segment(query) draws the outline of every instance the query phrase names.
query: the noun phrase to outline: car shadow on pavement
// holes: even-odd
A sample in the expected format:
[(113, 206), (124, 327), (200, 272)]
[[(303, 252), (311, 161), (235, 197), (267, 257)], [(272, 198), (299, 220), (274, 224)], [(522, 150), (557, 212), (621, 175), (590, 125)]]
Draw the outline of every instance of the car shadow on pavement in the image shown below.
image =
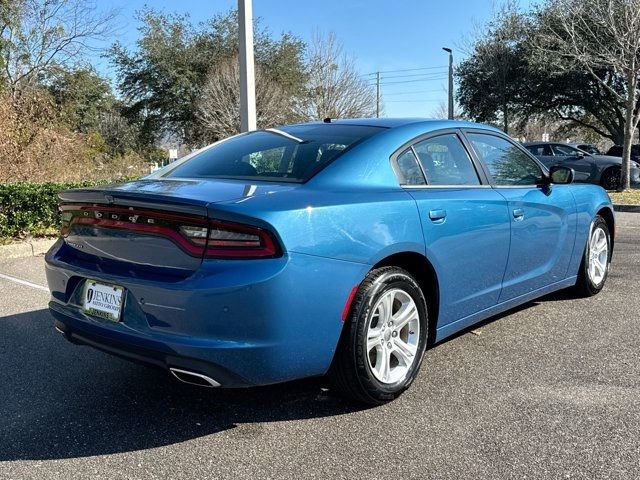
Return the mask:
[[(365, 408), (328, 392), (324, 380), (312, 379), (265, 387), (231, 390), (206, 389), (182, 384), (163, 371), (134, 364), (108, 355), (88, 347), (72, 345), (53, 329), (53, 320), (45, 309), (0, 318), (0, 461), (63, 459), (135, 451), (174, 444), (232, 429), (246, 423), (296, 420), (345, 414)], [(488, 319), (445, 339), (443, 343), (540, 302), (576, 299), (570, 291), (561, 291), (541, 298)]]
[(517, 306), (483, 320), (463, 329), (435, 344), (435, 346), (443, 344), (451, 341), (470, 332), (479, 330), (483, 327), (497, 321), (516, 313), (533, 307), (541, 303), (549, 301), (570, 301), (582, 298), (570, 288), (559, 290)]
[(141, 450), (173, 444), (235, 428), (239, 425), (252, 422), (274, 422), (345, 414), (364, 408), (329, 393), (321, 380), (314, 379), (267, 387), (233, 390), (213, 390), (181, 384), (163, 371), (133, 364), (85, 347), (71, 345), (53, 329), (53, 321), (46, 309), (0, 318), (0, 461), (15, 460), (41, 460), (80, 457)]

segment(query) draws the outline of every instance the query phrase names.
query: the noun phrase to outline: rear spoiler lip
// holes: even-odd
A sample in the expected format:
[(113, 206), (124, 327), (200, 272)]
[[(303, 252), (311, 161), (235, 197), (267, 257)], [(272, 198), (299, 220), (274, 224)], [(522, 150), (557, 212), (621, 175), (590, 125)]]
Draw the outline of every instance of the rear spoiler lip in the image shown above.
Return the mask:
[(131, 192), (124, 193), (105, 189), (74, 189), (59, 192), (58, 196), (61, 203), (82, 204), (93, 204), (128, 207), (146, 208), (156, 210), (162, 210), (204, 217), (207, 217), (207, 206), (210, 202), (200, 200), (175, 197), (169, 197), (165, 195), (156, 195), (145, 192), (144, 194), (138, 194)]

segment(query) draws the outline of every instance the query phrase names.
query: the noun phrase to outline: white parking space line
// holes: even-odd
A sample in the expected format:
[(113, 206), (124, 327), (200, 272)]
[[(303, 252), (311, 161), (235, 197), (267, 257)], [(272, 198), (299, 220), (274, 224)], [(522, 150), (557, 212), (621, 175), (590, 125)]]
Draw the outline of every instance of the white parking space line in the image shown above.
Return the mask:
[(7, 275), (0, 273), (0, 278), (20, 284), (24, 285), (40, 290), (47, 292), (49, 292), (48, 288), (25, 280)]

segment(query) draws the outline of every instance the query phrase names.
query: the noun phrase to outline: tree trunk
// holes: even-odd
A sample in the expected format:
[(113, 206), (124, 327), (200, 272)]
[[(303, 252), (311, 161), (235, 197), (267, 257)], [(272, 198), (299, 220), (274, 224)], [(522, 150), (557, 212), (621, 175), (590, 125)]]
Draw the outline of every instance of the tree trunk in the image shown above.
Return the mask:
[(625, 135), (623, 146), (621, 170), (621, 180), (619, 186), (618, 191), (623, 191), (630, 188), (630, 172), (631, 150), (633, 135), (633, 128), (632, 119), (630, 114), (626, 114)]
[(621, 180), (619, 186), (618, 191), (622, 191), (630, 189), (630, 182), (631, 148), (635, 128), (634, 127), (635, 94), (634, 93), (637, 86), (637, 81), (635, 75), (627, 75), (627, 98), (625, 112), (624, 139), (622, 156), (621, 175)]
[(508, 117), (508, 108), (506, 100), (505, 100), (503, 104), (503, 130), (505, 134), (509, 134)]

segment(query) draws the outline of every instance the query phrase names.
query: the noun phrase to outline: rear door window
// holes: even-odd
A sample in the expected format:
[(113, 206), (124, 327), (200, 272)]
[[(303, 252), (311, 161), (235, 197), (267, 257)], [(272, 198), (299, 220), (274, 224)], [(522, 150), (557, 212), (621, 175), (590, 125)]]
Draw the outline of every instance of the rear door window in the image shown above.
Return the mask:
[(439, 186), (452, 185), (480, 185), (480, 180), (469, 155), (456, 134), (444, 134), (418, 142), (413, 147), (426, 175), (427, 184)]

